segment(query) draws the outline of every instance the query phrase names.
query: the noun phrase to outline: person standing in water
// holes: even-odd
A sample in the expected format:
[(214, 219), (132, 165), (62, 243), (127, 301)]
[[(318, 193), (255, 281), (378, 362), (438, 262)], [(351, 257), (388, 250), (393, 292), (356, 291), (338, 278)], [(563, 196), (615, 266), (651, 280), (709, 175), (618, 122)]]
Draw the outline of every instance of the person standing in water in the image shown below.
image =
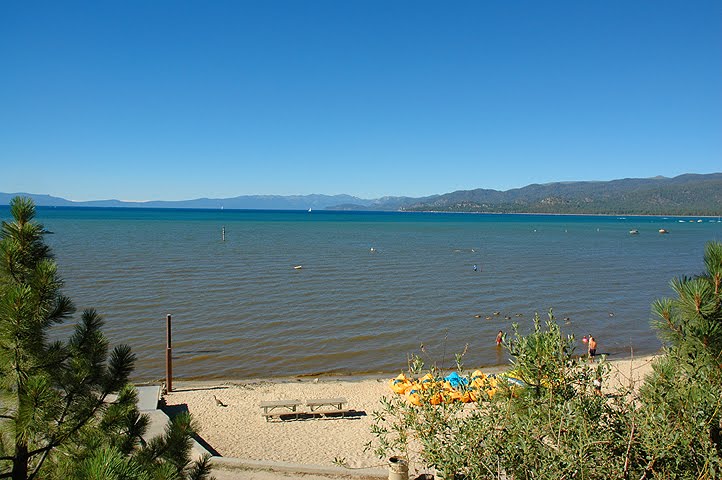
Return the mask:
[(588, 350), (589, 358), (593, 361), (596, 355), (597, 346), (597, 342), (594, 337), (590, 335), (589, 337), (588, 344)]
[(496, 338), (496, 345), (497, 347), (501, 346), (503, 339), (503, 332), (504, 331), (500, 330), (497, 335)]

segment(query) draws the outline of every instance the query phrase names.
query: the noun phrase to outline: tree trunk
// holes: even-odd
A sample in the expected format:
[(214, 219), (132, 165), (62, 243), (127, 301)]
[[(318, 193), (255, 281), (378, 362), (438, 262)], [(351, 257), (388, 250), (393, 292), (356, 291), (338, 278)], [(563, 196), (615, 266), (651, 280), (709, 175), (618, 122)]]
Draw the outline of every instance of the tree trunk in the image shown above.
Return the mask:
[(14, 457), (13, 461), (12, 480), (27, 480), (28, 476), (28, 462), (29, 458), (27, 445), (16, 445), (15, 457)]

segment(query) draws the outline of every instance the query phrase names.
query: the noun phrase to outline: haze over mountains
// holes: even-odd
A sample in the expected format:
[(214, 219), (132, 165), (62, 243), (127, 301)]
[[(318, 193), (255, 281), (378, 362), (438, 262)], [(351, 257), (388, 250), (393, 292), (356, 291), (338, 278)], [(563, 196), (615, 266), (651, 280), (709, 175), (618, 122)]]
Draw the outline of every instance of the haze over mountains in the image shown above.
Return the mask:
[(76, 202), (48, 195), (18, 192), (14, 193), (0, 193), (0, 204), (7, 205), (12, 197), (19, 195), (32, 197), (38, 206), (170, 208), (298, 210), (316, 209), (351, 210), (418, 211), (522, 213), (628, 214), (691, 215), (720, 215), (722, 211), (722, 173), (705, 174), (685, 174), (673, 178), (659, 177), (640, 179), (623, 179), (608, 181), (587, 181), (535, 184), (505, 191), (486, 189), (465, 190), (419, 198), (401, 197), (385, 197), (377, 199), (363, 199), (348, 195), (323, 195), (319, 194), (292, 196), (252, 195), (229, 198), (203, 198), (180, 201), (161, 201), (131, 202), (115, 200), (103, 200)]

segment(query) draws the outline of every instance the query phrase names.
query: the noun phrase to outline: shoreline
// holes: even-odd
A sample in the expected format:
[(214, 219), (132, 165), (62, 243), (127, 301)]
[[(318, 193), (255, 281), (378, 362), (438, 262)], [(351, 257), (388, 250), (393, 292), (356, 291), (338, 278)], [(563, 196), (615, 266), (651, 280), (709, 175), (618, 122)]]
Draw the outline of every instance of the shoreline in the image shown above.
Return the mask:
[[(368, 380), (375, 380), (379, 378), (392, 378), (401, 373), (409, 373), (406, 368), (392, 371), (352, 372), (337, 373), (333, 372), (316, 372), (291, 375), (236, 377), (215, 377), (207, 375), (199, 376), (173, 376), (174, 385), (178, 383), (207, 384), (226, 384), (231, 385), (261, 383), (265, 382), (292, 383), (321, 379), (325, 381), (343, 381), (352, 382)], [(633, 354), (601, 353), (597, 356), (606, 355), (608, 362), (612, 364), (633, 359), (660, 356), (664, 350), (660, 348), (652, 352), (646, 351), (638, 355)], [(493, 364), (468, 367), (467, 370), (472, 371), (476, 369), (491, 373), (499, 373), (512, 368), (511, 362), (501, 364)], [(162, 384), (167, 380), (163, 377), (149, 380), (139, 380), (132, 382), (137, 385), (153, 385)], [(440, 369), (445, 372), (456, 371), (455, 367)]]
[[(276, 462), (328, 467), (335, 466), (334, 459), (343, 458), (351, 468), (372, 468), (384, 463), (371, 452), (364, 450), (364, 445), (376, 439), (371, 432), (373, 412), (381, 409), (380, 398), (395, 395), (389, 387), (389, 380), (396, 375), (383, 374), (360, 377), (339, 376), (263, 378), (236, 380), (224, 380), (174, 381), (173, 392), (164, 394), (165, 410), (171, 414), (184, 411), (191, 412), (198, 427), (198, 436), (220, 456), (243, 460)], [(260, 402), (276, 400), (298, 400), (303, 405), (310, 399), (340, 398), (348, 400), (345, 407), (354, 413), (344, 417), (316, 418), (266, 422)], [(611, 393), (621, 386), (634, 386), (651, 371), (651, 362), (659, 355), (644, 355), (608, 360), (612, 367), (609, 379), (603, 386), (604, 393)], [(481, 369), (488, 374), (509, 370), (509, 365)]]

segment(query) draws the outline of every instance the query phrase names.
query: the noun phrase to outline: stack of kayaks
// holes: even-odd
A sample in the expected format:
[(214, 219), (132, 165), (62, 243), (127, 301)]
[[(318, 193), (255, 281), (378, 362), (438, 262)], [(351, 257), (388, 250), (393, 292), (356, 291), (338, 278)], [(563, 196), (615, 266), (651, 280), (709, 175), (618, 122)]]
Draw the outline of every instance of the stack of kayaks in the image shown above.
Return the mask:
[(516, 386), (525, 386), (524, 382), (508, 374), (502, 376), (486, 375), (479, 370), (475, 370), (468, 378), (460, 375), (455, 371), (443, 378), (435, 378), (429, 373), (417, 379), (408, 378), (404, 373), (389, 381), (389, 386), (394, 393), (404, 396), (409, 403), (416, 405), (420, 405), (426, 401), (433, 405), (444, 403), (460, 402), (467, 403), (475, 402), (483, 396), (482, 391), (491, 398), (497, 393), (500, 381), (506, 380), (509, 385)]

